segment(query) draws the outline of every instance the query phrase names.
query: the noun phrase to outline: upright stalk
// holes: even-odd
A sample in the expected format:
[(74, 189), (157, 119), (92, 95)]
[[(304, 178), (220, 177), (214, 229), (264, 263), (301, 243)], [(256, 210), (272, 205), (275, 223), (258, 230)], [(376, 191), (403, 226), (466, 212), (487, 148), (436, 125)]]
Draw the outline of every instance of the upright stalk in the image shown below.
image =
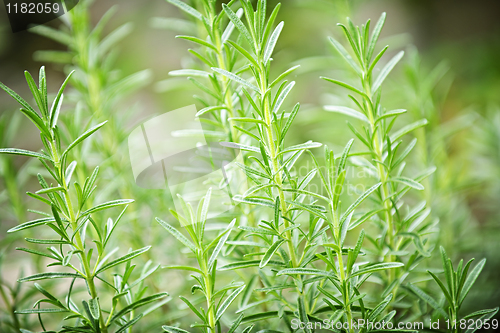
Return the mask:
[[(271, 112), (271, 101), (268, 93), (263, 102), (264, 108), (264, 120), (266, 123), (265, 129), (267, 142), (266, 143), (269, 148), (269, 152), (272, 162), (272, 169), (278, 191), (282, 213), (284, 218), (284, 229), (290, 228), (290, 224), (288, 218), (288, 210), (283, 189), (282, 177), (279, 164), (277, 147), (275, 145), (275, 140), (272, 128), (273, 128)], [(261, 96), (265, 96), (268, 88), (266, 80), (267, 76), (264, 63), (259, 58), (261, 67), (259, 72), (261, 79), (260, 85), (259, 87)], [(298, 264), (290, 230), (286, 232), (288, 250), (293, 267), (297, 267)]]
[[(389, 247), (389, 251), (397, 251), (394, 247), (394, 230), (392, 212), (392, 204), (389, 198), (389, 191), (387, 181), (390, 176), (382, 164), (377, 163), (377, 171), (381, 184), (381, 199), (383, 203), (385, 220), (387, 224), (387, 234)], [(383, 143), (380, 138), (379, 131), (381, 131), (380, 127), (375, 127), (375, 114), (373, 108), (374, 103), (373, 103), (371, 90), (369, 81), (366, 78), (368, 73), (364, 72), (363, 75), (362, 84), (369, 101), (365, 103), (365, 108), (366, 106), (371, 131), (374, 135), (373, 143), (374, 147), (374, 152), (378, 161), (383, 161)], [(388, 270), (389, 285), (394, 279), (394, 270)], [(394, 258), (392, 254), (385, 257), (387, 262), (393, 262)]]

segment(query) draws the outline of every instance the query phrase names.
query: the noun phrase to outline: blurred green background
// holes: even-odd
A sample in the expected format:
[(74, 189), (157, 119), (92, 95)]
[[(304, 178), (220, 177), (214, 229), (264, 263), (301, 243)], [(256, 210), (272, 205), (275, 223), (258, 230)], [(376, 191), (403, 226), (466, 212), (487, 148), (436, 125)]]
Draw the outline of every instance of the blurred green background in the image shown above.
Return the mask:
[[(392, 54), (402, 49), (406, 51), (405, 56), (389, 79), (384, 98), (387, 107), (408, 109), (415, 118), (426, 117), (430, 122), (425, 131), (427, 141), (415, 158), (428, 166), (435, 165), (439, 169), (429, 182), (425, 195), (432, 205), (434, 216), (440, 219), (440, 242), (454, 258), (487, 257), (487, 264), (467, 304), (482, 304), (483, 308), (497, 306), (500, 302), (500, 219), (500, 0), (386, 0), (354, 1), (332, 0), (283, 0), (279, 19), (286, 21), (274, 58), (276, 74), (296, 63), (303, 65), (293, 78), (298, 82), (289, 100), (301, 102), (303, 106), (290, 135), (297, 143), (312, 140), (323, 142), (338, 150), (352, 135), (346, 125), (346, 118), (323, 110), (320, 105), (345, 98), (342, 93), (318, 79), (320, 75), (341, 77), (350, 75), (345, 65), (328, 44), (326, 36), (341, 36), (335, 23), (344, 22), (347, 15), (359, 24), (369, 18), (376, 20), (384, 10), (388, 15), (381, 43), (389, 44)], [(113, 66), (125, 76), (144, 69), (151, 69), (152, 79), (144, 88), (118, 101), (113, 107), (112, 114), (119, 118), (124, 112), (130, 116), (123, 131), (127, 133), (142, 121), (154, 115), (195, 103), (192, 96), (195, 89), (184, 80), (166, 81), (169, 71), (182, 68), (187, 56), (187, 42), (174, 38), (179, 31), (175, 29), (159, 29), (154, 17), (184, 17), (174, 7), (161, 0), (134, 1), (130, 0), (98, 0), (91, 7), (91, 18), (94, 25), (108, 8), (114, 5), (120, 6), (106, 28), (109, 32), (124, 23), (132, 22), (133, 32), (119, 43), (116, 61)], [(22, 242), (17, 235), (6, 237), (6, 230), (17, 224), (25, 212), (20, 209), (30, 202), (24, 192), (36, 189), (36, 164), (22, 159), (14, 159), (10, 168), (5, 161), (0, 169), (0, 249), (10, 257), (1, 263), (0, 273), (3, 280), (13, 283), (21, 270), (28, 271), (37, 269), (26, 257), (15, 253), (14, 247)], [(30, 92), (22, 74), (25, 69), (35, 74), (42, 63), (35, 61), (33, 55), (39, 50), (65, 50), (61, 45), (28, 31), (12, 34), (4, 7), (0, 7), (0, 80), (23, 96)], [(21, 119), (17, 131), (10, 133), (17, 108), (16, 102), (2, 92), (0, 96), (0, 116), (6, 125), (0, 128), (1, 145), (36, 150), (41, 146), (28, 121)], [(147, 240), (162, 242), (154, 232), (152, 217), (168, 214), (168, 203), (151, 211), (141, 212)], [(50, 91), (55, 91), (65, 75), (63, 65), (46, 64)], [(168, 264), (168, 249), (157, 249), (152, 260)], [(9, 192), (9, 175), (15, 175), (17, 196)], [(139, 204), (148, 200), (141, 189), (134, 189), (134, 195)], [(170, 285), (176, 285), (180, 275), (169, 273)], [(167, 203), (167, 198), (157, 190), (154, 195)], [(115, 154), (127, 154), (122, 143)], [(59, 27), (60, 21), (51, 21), (48, 26)], [(130, 164), (121, 166), (129, 174)], [(101, 181), (101, 187), (112, 186)], [(437, 259), (430, 265), (439, 266)]]

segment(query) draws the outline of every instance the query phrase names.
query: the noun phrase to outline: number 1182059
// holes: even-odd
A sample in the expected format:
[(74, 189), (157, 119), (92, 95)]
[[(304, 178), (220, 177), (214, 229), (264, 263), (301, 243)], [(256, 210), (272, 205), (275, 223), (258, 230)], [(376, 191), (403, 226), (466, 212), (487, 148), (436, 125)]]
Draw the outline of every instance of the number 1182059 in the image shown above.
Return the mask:
[(59, 13), (60, 10), (62, 10), (61, 5), (57, 3), (31, 3), (7, 3), (6, 6), (8, 14), (42, 14)]

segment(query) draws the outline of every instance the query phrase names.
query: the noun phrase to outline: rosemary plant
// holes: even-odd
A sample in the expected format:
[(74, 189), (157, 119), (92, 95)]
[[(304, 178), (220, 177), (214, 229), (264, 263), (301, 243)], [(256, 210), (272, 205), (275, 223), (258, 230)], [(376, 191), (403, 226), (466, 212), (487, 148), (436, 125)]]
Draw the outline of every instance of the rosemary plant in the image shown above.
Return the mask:
[[(359, 77), (361, 88), (357, 88), (350, 84), (335, 79), (323, 78), (354, 93), (348, 96), (360, 111), (344, 106), (327, 106), (326, 110), (349, 115), (364, 122), (361, 128), (348, 124), (354, 134), (368, 150), (366, 158), (358, 164), (370, 174), (375, 174), (381, 184), (377, 192), (378, 218), (373, 219), (383, 235), (376, 239), (367, 235), (375, 250), (376, 255), (383, 257), (388, 262), (398, 261), (404, 263), (404, 267), (387, 271), (385, 278), (385, 289), (382, 295), (394, 294), (393, 306), (397, 306), (397, 302), (402, 300), (397, 294), (398, 287), (421, 260), (429, 256), (433, 246), (427, 246), (429, 234), (433, 232), (435, 221), (425, 220), (430, 212), (426, 207), (425, 201), (410, 209), (403, 200), (404, 195), (411, 189), (421, 190), (425, 188), (419, 183), (434, 171), (433, 167), (411, 177), (402, 176), (406, 165), (405, 160), (416, 144), (415, 138), (405, 148), (402, 138), (416, 129), (426, 125), (428, 120), (422, 119), (404, 126), (395, 132), (393, 129), (396, 120), (407, 111), (402, 109), (386, 111), (381, 104), (382, 83), (403, 56), (403, 52), (398, 52), (381, 70), (375, 78), (375, 67), (387, 50), (388, 45), (375, 55), (376, 44), (384, 24), (386, 16), (384, 12), (375, 26), (370, 37), (370, 21), (358, 28), (348, 19), (348, 25), (339, 24), (347, 39), (354, 55), (353, 57), (337, 40), (330, 38), (331, 43)], [(414, 249), (410, 248), (413, 243)]]
[(473, 333), (479, 329), (498, 329), (498, 324), (488, 322), (499, 310), (499, 308), (479, 310), (464, 316), (459, 316), (459, 312), (467, 295), (479, 276), (485, 264), (486, 259), (482, 259), (471, 271), (470, 267), (474, 259), (470, 259), (465, 265), (463, 260), (460, 261), (456, 270), (453, 267), (452, 261), (447, 255), (443, 247), (440, 247), (441, 258), (446, 280), (443, 282), (432, 272), (428, 271), (439, 287), (447, 302), (447, 306), (445, 307), (431, 296), (418, 287), (412, 284), (408, 284), (408, 288), (419, 298), (424, 302), (429, 305), (434, 312), (433, 321), (436, 322), (436, 318), (444, 318), (447, 331), (455, 333), (462, 332), (469, 332)]
[[(194, 36), (180, 35), (176, 37), (189, 41), (198, 46), (198, 50), (188, 49), (189, 53), (199, 62), (197, 68), (176, 70), (168, 73), (172, 76), (185, 76), (204, 93), (204, 97), (196, 96), (194, 97), (203, 104), (204, 108), (198, 112), (196, 116), (211, 115), (210, 119), (206, 117), (200, 118), (206, 125), (212, 127), (217, 131), (226, 131), (226, 136), (221, 137), (227, 141), (238, 142), (239, 132), (233, 127), (234, 123), (232, 118), (238, 115), (239, 95), (235, 93), (234, 88), (226, 77), (210, 70), (213, 66), (230, 71), (234, 70), (238, 60), (238, 53), (233, 49), (229, 47), (230, 38), (234, 33), (234, 25), (230, 20), (224, 28), (227, 20), (224, 11), (217, 12), (215, 0), (202, 0), (196, 1), (199, 11), (180, 0), (166, 0), (176, 6), (192, 17), (196, 24), (200, 27), (198, 34)], [(199, 79), (208, 79), (208, 85)]]
[[(116, 193), (122, 197), (134, 197), (141, 204), (128, 210), (135, 233), (127, 233), (132, 245), (144, 247), (144, 239), (136, 236), (140, 233), (139, 214), (136, 210), (144, 204), (153, 204), (156, 197), (133, 186), (129, 180), (133, 178), (129, 169), (122, 166), (129, 161), (126, 146), (131, 117), (135, 114), (121, 104), (123, 100), (149, 83), (152, 75), (150, 70), (144, 70), (125, 76), (115, 63), (118, 57), (120, 43), (129, 36), (133, 29), (132, 23), (128, 22), (105, 34), (105, 29), (117, 11), (117, 5), (108, 9), (95, 25), (92, 25), (91, 9), (94, 0), (83, 0), (63, 17), (61, 26), (57, 29), (45, 26), (33, 27), (30, 31), (56, 41), (68, 49), (64, 51), (40, 50), (35, 52), (34, 59), (46, 63), (62, 64), (66, 72), (75, 71), (70, 80), (71, 85), (76, 89), (67, 94), (69, 100), (75, 102), (75, 116), (83, 121), (91, 117), (96, 121), (108, 120), (108, 125), (102, 129), (103, 140), (92, 142), (94, 152), (98, 154), (102, 166), (106, 171), (105, 177), (116, 190), (109, 194)], [(78, 131), (78, 122), (63, 116), (61, 120), (72, 134)], [(91, 171), (93, 167), (84, 161), (81, 168)], [(74, 151), (75, 154), (82, 154), (83, 147)], [(84, 181), (78, 173), (79, 181)], [(119, 117), (115, 116), (118, 109)]]
[[(233, 73), (221, 68), (211, 68), (217, 73), (223, 75), (239, 86), (248, 104), (247, 117), (234, 117), (233, 121), (244, 123), (238, 129), (251, 138), (251, 144), (227, 143), (228, 146), (238, 148), (251, 154), (247, 164), (241, 166), (247, 177), (255, 183), (244, 195), (235, 197), (238, 202), (272, 208), (274, 212), (272, 221), (262, 220), (258, 227), (240, 226), (243, 231), (237, 237), (255, 236), (264, 242), (249, 242), (236, 239), (227, 243), (235, 247), (248, 245), (268, 249), (263, 252), (242, 252), (244, 257), (219, 269), (230, 270), (259, 266), (259, 273), (263, 286), (258, 291), (270, 293), (273, 297), (266, 302), (278, 302), (278, 311), (269, 311), (246, 316), (242, 321), (249, 322), (278, 317), (287, 317), (290, 327), (290, 318), (295, 316), (306, 325), (308, 331), (312, 331), (308, 325), (310, 318), (329, 310), (338, 310), (338, 306), (317, 308), (319, 291), (326, 281), (333, 281), (346, 298), (340, 303), (350, 321), (350, 307), (353, 302), (348, 295), (353, 289), (348, 281), (356, 276), (396, 267), (403, 266), (398, 263), (377, 264), (362, 268), (357, 275), (352, 270), (361, 246), (362, 240), (349, 256), (348, 272), (344, 271), (341, 254), (339, 258), (339, 270), (335, 269), (334, 255), (343, 253), (343, 239), (341, 229), (348, 229), (351, 212), (380, 185), (375, 186), (368, 190), (341, 215), (339, 203), (339, 193), (335, 192), (335, 160), (332, 152), (328, 152), (329, 170), (329, 182), (324, 184), (330, 194), (328, 198), (306, 190), (318, 170), (312, 170), (302, 178), (293, 169), (295, 164), (307, 149), (321, 147), (319, 143), (312, 142), (286, 147), (284, 138), (299, 110), (298, 103), (289, 115), (280, 110), (294, 83), (284, 79), (298, 67), (293, 67), (280, 75), (274, 80), (270, 79), (271, 56), (284, 25), (283, 21), (273, 28), (280, 5), (275, 7), (268, 20), (266, 13), (266, 1), (259, 1), (255, 10), (247, 0), (241, 2), (247, 25), (228, 5), (223, 5), (223, 9), (242, 37), (236, 42), (227, 42), (246, 59), (247, 65), (240, 71)], [(339, 170), (338, 187), (342, 188), (345, 164), (351, 141), (338, 166)], [(290, 288), (297, 293), (296, 301), (289, 301), (283, 291)], [(329, 255), (315, 255), (322, 238)], [(320, 258), (326, 262), (326, 269), (318, 269), (312, 263)], [(301, 224), (301, 215), (310, 214), (306, 230)], [(335, 239), (329, 243), (325, 233), (330, 228)], [(319, 198), (328, 205), (328, 209), (316, 204)], [(260, 302), (244, 305), (246, 311)], [(265, 266), (271, 268), (271, 276), (264, 270)], [(261, 259), (243, 260), (249, 257), (256, 257)], [(328, 221), (329, 226), (323, 227), (324, 221)], [(290, 277), (294, 283), (287, 283)], [(282, 260), (272, 260), (276, 256)], [(249, 70), (251, 77), (245, 75)]]
[[(101, 123), (90, 128), (73, 141), (63, 148), (58, 120), (63, 101), (63, 92), (70, 78), (71, 73), (63, 83), (50, 108), (48, 103), (47, 86), (44, 66), (40, 70), (38, 87), (30, 74), (26, 72), (26, 79), (38, 107), (39, 114), (27, 101), (0, 82), (0, 87), (22, 105), (21, 112), (38, 128), (45, 151), (37, 152), (14, 148), (1, 148), (0, 153), (25, 156), (37, 158), (43, 165), (55, 184), (47, 180), (42, 174), (38, 174), (38, 180), (42, 189), (34, 193), (28, 192), (29, 196), (38, 200), (49, 207), (49, 212), (38, 211), (42, 218), (23, 223), (8, 231), (15, 232), (42, 226), (53, 231), (57, 235), (49, 239), (25, 238), (30, 244), (49, 245), (45, 251), (31, 248), (17, 248), (22, 251), (38, 256), (48, 258), (52, 261), (47, 267), (62, 266), (64, 270), (42, 272), (19, 279), (19, 283), (62, 278), (72, 279), (63, 301), (36, 282), (35, 287), (46, 297), (37, 301), (31, 309), (16, 311), (22, 314), (37, 314), (43, 331), (47, 331), (41, 316), (45, 314), (66, 313), (65, 321), (71, 321), (63, 325), (61, 332), (108, 332), (110, 327), (117, 327), (117, 332), (122, 332), (136, 323), (144, 315), (135, 313), (135, 309), (165, 297), (166, 292), (144, 297), (143, 280), (159, 267), (146, 268), (135, 281), (131, 280), (135, 265), (131, 265), (131, 260), (149, 250), (150, 246), (133, 251), (111, 260), (116, 250), (108, 250), (113, 232), (128, 206), (134, 200), (124, 199), (111, 201), (85, 208), (85, 203), (90, 202), (95, 189), (99, 167), (81, 184), (71, 179), (77, 167), (77, 161), (69, 162), (70, 152), (105, 124)], [(80, 281), (84, 281), (88, 292), (80, 308), (72, 300), (73, 292)], [(115, 220), (109, 218), (106, 223), (100, 223), (99, 212), (120, 206), (126, 206)], [(112, 290), (112, 296), (97, 288), (97, 281), (101, 281)], [(114, 267), (114, 279), (109, 279), (109, 271)], [(115, 267), (124, 264), (123, 272), (118, 272)], [(40, 307), (44, 303), (51, 304), (53, 308)], [(89, 239), (96, 245), (88, 246)], [(95, 238), (88, 237), (88, 233), (93, 233)]]
[[(228, 308), (245, 288), (243, 283), (233, 282), (217, 290), (215, 285), (217, 281), (217, 260), (237, 220), (232, 221), (226, 228), (213, 239), (207, 239), (206, 230), (207, 216), (209, 209), (211, 190), (209, 189), (206, 196), (202, 198), (195, 213), (190, 204), (186, 204), (181, 195), (179, 198), (183, 204), (184, 216), (171, 209), (173, 215), (187, 231), (191, 239), (187, 239), (182, 233), (168, 223), (158, 218), (156, 220), (172, 235), (192, 252), (196, 259), (198, 267), (184, 265), (170, 266), (165, 268), (192, 271), (198, 275), (191, 275), (199, 284), (191, 287), (192, 294), (199, 290), (206, 299), (206, 308), (200, 311), (185, 297), (179, 296), (202, 322), (191, 325), (193, 327), (200, 327), (203, 332), (212, 333), (221, 331), (222, 323), (222, 317)], [(229, 328), (229, 332), (235, 332), (244, 317), (240, 315)], [(164, 331), (174, 333), (186, 331), (170, 326), (163, 326)], [(248, 326), (243, 332), (249, 332), (253, 326)]]

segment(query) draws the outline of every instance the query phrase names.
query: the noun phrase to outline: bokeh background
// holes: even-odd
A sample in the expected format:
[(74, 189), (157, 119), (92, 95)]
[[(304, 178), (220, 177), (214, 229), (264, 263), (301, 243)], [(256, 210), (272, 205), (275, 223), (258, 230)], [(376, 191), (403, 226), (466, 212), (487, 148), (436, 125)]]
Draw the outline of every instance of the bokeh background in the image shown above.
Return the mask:
[[(471, 310), (477, 303), (488, 309), (500, 305), (500, 141), (500, 2), (496, 0), (379, 0), (361, 1), (327, 0), (283, 0), (279, 19), (286, 23), (277, 48), (275, 71), (283, 70), (294, 64), (302, 65), (295, 78), (297, 83), (289, 100), (302, 102), (303, 108), (290, 134), (298, 142), (318, 140), (338, 149), (351, 135), (343, 117), (322, 110), (321, 105), (341, 99), (341, 92), (319, 80), (319, 76), (349, 76), (346, 66), (328, 44), (326, 36), (340, 36), (340, 29), (335, 25), (349, 15), (356, 24), (370, 18), (375, 21), (383, 11), (388, 12), (381, 43), (389, 44), (391, 52), (406, 50), (405, 57), (390, 76), (385, 98), (386, 105), (406, 109), (417, 119), (423, 115), (431, 121), (424, 134), (427, 138), (414, 162), (437, 166), (438, 170), (427, 185), (425, 196), (431, 203), (435, 217), (440, 219), (440, 242), (454, 259), (487, 258), (486, 266), (468, 301)], [(117, 11), (104, 30), (108, 32), (128, 22), (133, 28), (129, 35), (117, 44), (117, 55), (113, 66), (124, 77), (135, 72), (149, 69), (148, 76), (141, 88), (113, 103), (110, 115), (120, 118), (125, 113), (127, 121), (121, 125), (125, 134), (150, 116), (195, 103), (192, 96), (195, 89), (184, 79), (168, 79), (169, 71), (182, 68), (187, 56), (187, 42), (175, 38), (183, 26), (153, 18), (159, 17), (182, 18), (183, 14), (163, 0), (99, 0), (91, 5), (91, 21), (95, 24), (109, 7), (118, 5)], [(24, 192), (37, 189), (36, 178), (37, 164), (21, 158), (11, 159), (0, 158), (0, 250), (2, 258), (0, 273), (2, 283), (13, 284), (18, 276), (37, 269), (40, 265), (13, 250), (23, 242), (19, 235), (7, 236), (6, 231), (26, 216), (26, 208), (31, 202)], [(29, 31), (12, 34), (4, 7), (0, 7), (0, 80), (23, 96), (30, 93), (22, 74), (25, 69), (35, 74), (41, 65), (36, 53), (41, 50), (65, 50), (64, 46)], [(153, 223), (153, 216), (168, 215), (169, 195), (159, 191), (153, 192), (157, 205), (151, 209), (150, 193), (134, 187), (123, 141), (110, 153), (123, 155), (123, 172), (138, 206), (144, 201), (150, 204), (137, 210), (143, 234), (141, 242), (161, 243), (174, 242)], [(0, 141), (2, 145), (36, 150), (41, 148), (37, 134), (27, 120), (15, 117), (17, 105), (7, 94), (0, 92)], [(54, 91), (64, 78), (65, 64), (46, 64), (50, 91)], [(171, 264), (169, 254), (172, 248), (154, 250), (150, 258), (163, 264)], [(180, 284), (181, 275), (170, 273), (159, 278), (158, 284), (167, 279), (170, 291)], [(101, 185), (113, 192), (113, 180), (105, 175)], [(124, 229), (125, 238), (134, 246), (134, 230)], [(157, 321), (183, 315), (170, 311)], [(56, 20), (47, 24), (57, 28), (61, 23)], [(26, 297), (33, 291), (26, 287)], [(100, 164), (98, 156), (92, 163)], [(439, 266), (437, 258), (431, 265)]]

